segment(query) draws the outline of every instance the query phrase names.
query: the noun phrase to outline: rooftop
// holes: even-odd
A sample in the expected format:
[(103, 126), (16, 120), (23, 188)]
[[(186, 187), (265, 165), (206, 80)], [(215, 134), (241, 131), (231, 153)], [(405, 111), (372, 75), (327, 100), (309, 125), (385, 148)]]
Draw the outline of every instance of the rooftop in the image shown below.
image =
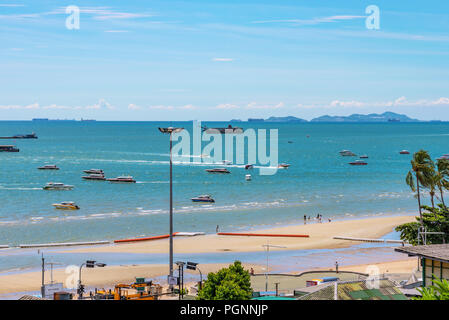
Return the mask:
[(408, 254), (410, 256), (417, 256), (427, 258), (444, 262), (449, 262), (449, 244), (437, 244), (435, 245), (427, 245), (415, 246), (403, 247), (395, 248), (395, 251)]

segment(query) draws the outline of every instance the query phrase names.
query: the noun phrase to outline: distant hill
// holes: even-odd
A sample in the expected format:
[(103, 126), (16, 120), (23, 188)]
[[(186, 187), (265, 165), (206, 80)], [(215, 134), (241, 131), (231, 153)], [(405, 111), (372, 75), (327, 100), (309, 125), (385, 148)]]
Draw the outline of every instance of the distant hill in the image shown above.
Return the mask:
[(392, 112), (385, 112), (381, 114), (370, 114), (366, 115), (360, 114), (353, 114), (349, 116), (331, 116), (327, 115), (312, 119), (311, 122), (418, 122), (421, 120), (413, 119), (405, 115), (399, 114)]
[(275, 117), (273, 116), (267, 119), (258, 119), (250, 118), (249, 117), (248, 122), (290, 122), (288, 123), (308, 122), (307, 120), (301, 119), (293, 116), (279, 117)]
[(265, 122), (307, 122), (307, 120), (306, 120), (292, 116), (280, 117), (275, 117), (273, 116), (265, 120)]

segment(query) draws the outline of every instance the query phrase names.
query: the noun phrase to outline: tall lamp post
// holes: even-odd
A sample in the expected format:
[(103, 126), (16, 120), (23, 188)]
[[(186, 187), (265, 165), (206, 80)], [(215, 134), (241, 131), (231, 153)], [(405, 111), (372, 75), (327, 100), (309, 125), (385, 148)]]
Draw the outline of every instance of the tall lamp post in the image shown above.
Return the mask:
[[(172, 278), (173, 276), (173, 197), (172, 176), (172, 134), (180, 132), (185, 128), (176, 128), (172, 127), (164, 128), (159, 127), (159, 132), (170, 135), (170, 184), (169, 217), (169, 277)], [(171, 284), (171, 288), (173, 288), (172, 286)]]
[(87, 260), (85, 263), (81, 264), (80, 268), (79, 269), (78, 289), (77, 291), (78, 295), (78, 299), (81, 300), (84, 292), (84, 285), (82, 285), (81, 278), (81, 271), (83, 266), (86, 266), (86, 268), (103, 267), (107, 266), (106, 265), (106, 264), (90, 260)]
[(271, 245), (267, 242), (267, 244), (266, 245), (262, 245), (262, 247), (266, 248), (267, 255), (266, 264), (266, 269), (265, 276), (266, 280), (265, 287), (265, 291), (268, 291), (268, 274), (269, 256), (269, 249), (270, 247), (277, 248), (286, 248), (285, 246)]

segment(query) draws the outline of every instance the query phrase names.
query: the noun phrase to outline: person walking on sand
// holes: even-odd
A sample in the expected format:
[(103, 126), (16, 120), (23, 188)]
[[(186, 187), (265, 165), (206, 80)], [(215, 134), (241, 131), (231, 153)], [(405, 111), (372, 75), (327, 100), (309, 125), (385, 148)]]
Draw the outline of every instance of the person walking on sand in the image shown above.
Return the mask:
[(219, 225), (217, 225), (216, 228), (216, 233), (220, 232), (219, 231)]
[(306, 224), (307, 218), (306, 214), (305, 216), (304, 214), (304, 224)]
[(336, 273), (340, 272), (338, 270), (338, 261), (335, 262)]

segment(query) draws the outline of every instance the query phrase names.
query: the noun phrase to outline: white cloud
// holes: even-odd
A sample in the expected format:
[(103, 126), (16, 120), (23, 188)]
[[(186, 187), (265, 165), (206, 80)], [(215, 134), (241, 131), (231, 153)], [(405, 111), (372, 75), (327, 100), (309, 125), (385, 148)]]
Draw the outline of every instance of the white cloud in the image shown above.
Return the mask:
[[(142, 18), (155, 16), (147, 13), (134, 13), (118, 11), (110, 8), (112, 7), (80, 7), (80, 13), (88, 14), (92, 15), (94, 19), (100, 20), (117, 19), (123, 19)], [(44, 14), (66, 14), (65, 7), (61, 7), (57, 9), (50, 12)]]
[(281, 102), (275, 105), (262, 105), (258, 104), (255, 102), (251, 102), (245, 107), (248, 109), (278, 109), (283, 107), (285, 103)]
[(108, 33), (126, 33), (129, 31), (125, 30), (106, 30), (103, 32)]
[(109, 103), (103, 99), (100, 99), (99, 102), (93, 105), (86, 106), (86, 109), (107, 109), (111, 110), (116, 108)]
[(359, 108), (382, 107), (415, 107), (423, 106), (421, 107), (440, 106), (449, 106), (449, 98), (445, 97), (441, 97), (435, 100), (429, 99), (423, 99), (411, 101), (404, 96), (402, 96), (396, 99), (388, 101), (374, 102), (368, 102), (351, 100), (347, 101), (338, 100), (334, 100), (327, 104), (298, 104), (297, 106), (304, 109), (321, 108)]
[(232, 109), (237, 109), (241, 108), (237, 105), (231, 104), (225, 103), (227, 104), (220, 104), (215, 107), (217, 109), (223, 109), (227, 110)]
[(229, 58), (213, 58), (212, 61), (221, 62), (230, 62), (234, 60), (235, 59)]
[(139, 106), (134, 104), (129, 104), (128, 107), (128, 109), (133, 110), (140, 110), (143, 108)]
[(321, 23), (326, 23), (342, 21), (358, 19), (366, 18), (366, 16), (352, 15), (337, 15), (333, 16), (319, 18), (305, 19), (290, 19), (268, 20), (254, 21), (252, 22), (258, 24), (273, 23), (285, 23), (297, 25), (315, 25)]

